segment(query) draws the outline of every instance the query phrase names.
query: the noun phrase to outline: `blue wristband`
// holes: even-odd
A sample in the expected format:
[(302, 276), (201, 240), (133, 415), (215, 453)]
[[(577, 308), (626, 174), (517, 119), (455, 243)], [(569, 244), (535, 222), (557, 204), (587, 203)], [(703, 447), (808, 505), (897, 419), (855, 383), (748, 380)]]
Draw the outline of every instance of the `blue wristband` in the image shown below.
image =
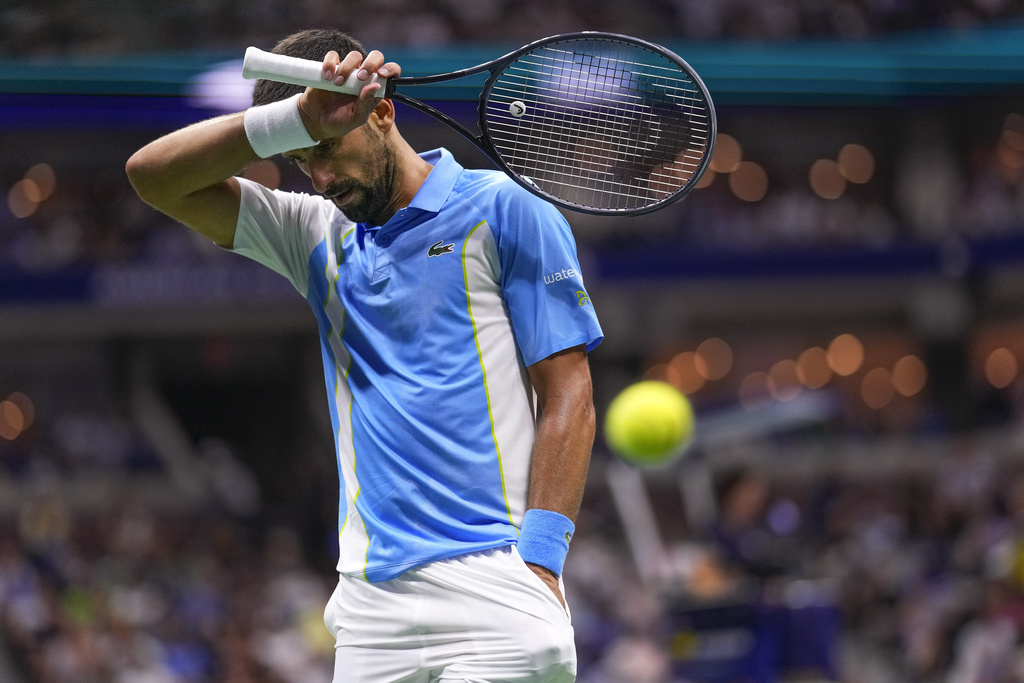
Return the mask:
[(575, 528), (574, 523), (567, 517), (559, 513), (547, 510), (534, 508), (527, 510), (524, 516), (517, 546), (520, 555), (524, 561), (542, 566), (554, 572), (557, 576), (561, 576), (564, 563)]

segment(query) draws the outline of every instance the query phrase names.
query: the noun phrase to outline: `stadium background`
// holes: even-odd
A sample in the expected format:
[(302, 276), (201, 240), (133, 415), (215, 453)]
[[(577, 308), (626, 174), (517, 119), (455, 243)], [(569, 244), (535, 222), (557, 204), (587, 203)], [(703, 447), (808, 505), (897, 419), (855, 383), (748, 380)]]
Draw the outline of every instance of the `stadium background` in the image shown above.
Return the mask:
[[(539, 37), (576, 29), (614, 30), (667, 44), (701, 72), (717, 103), (721, 136), (712, 172), (685, 202), (645, 218), (610, 220), (571, 215), (589, 288), (608, 337), (592, 356), (598, 416), (617, 391), (641, 377), (665, 378), (689, 393), (699, 416), (698, 439), (687, 460), (666, 471), (642, 473), (622, 467), (598, 441), (566, 579), (578, 641), (581, 683), (663, 683), (683, 681), (1024, 681), (1024, 473), (1019, 365), (1024, 355), (1024, 10), (1018, 0), (645, 0), (641, 2), (469, 0), (330, 2), (326, 0), (187, 0), (171, 3), (6, 0), (0, 7), (0, 643), (0, 681), (259, 682), (329, 681), (331, 645), (320, 619), (331, 588), (337, 488), (312, 315), (283, 279), (210, 246), (141, 204), (124, 180), (123, 163), (145, 141), (181, 125), (245, 105), (236, 62), (246, 45), (265, 47), (293, 29), (332, 24), (352, 32), (417, 74), (469, 66)], [(415, 147), (450, 146), (467, 166), (489, 163), (456, 135), (403, 108), (400, 125)], [(265, 161), (248, 171), (272, 185), (303, 187), (293, 169)]]

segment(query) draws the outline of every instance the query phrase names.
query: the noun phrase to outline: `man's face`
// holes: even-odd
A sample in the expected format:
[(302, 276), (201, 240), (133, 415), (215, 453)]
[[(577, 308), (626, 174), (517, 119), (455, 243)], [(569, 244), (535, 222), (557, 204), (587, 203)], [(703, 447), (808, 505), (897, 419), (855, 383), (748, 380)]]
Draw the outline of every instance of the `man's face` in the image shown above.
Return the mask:
[(285, 156), (293, 159), (297, 165), (311, 180), (315, 190), (332, 201), (350, 220), (377, 225), (386, 221), (394, 212), (390, 206), (394, 200), (397, 169), (396, 155), (381, 132), (368, 123), (342, 137), (323, 141), (311, 148), (289, 152)]

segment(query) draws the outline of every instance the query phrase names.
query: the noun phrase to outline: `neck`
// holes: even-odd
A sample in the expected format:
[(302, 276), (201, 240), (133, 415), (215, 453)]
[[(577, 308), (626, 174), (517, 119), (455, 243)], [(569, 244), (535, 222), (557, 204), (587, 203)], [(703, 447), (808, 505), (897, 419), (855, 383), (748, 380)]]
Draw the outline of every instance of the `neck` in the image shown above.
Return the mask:
[(408, 206), (434, 167), (421, 158), (401, 136), (396, 136), (394, 143), (394, 176), (392, 185), (395, 189), (391, 200), (382, 215), (377, 217), (376, 224), (383, 225), (399, 210)]

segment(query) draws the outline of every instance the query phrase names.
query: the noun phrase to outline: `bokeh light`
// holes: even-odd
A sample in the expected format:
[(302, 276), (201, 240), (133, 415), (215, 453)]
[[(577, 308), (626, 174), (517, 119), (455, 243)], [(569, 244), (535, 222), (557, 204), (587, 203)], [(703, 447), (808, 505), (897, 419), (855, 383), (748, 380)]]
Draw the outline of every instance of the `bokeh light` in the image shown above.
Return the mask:
[(767, 192), (769, 183), (766, 171), (759, 165), (750, 161), (742, 161), (729, 176), (729, 186), (734, 195), (741, 200), (749, 202), (757, 202), (764, 198)]
[(803, 390), (798, 375), (796, 361), (785, 359), (774, 364), (768, 373), (767, 382), (768, 390), (772, 397), (779, 401), (788, 402), (798, 397)]
[(697, 371), (707, 380), (717, 380), (726, 376), (732, 368), (733, 362), (733, 353), (729, 344), (720, 338), (712, 337), (702, 342), (696, 349), (695, 363)]
[(30, 180), (35, 183), (39, 190), (39, 202), (44, 201), (50, 197), (54, 193), (56, 186), (56, 174), (53, 168), (47, 163), (39, 163), (29, 168), (25, 175), (25, 179)]
[[(642, 379), (645, 381), (657, 381), (666, 382), (674, 385), (678, 384), (674, 377), (675, 370), (671, 370), (668, 363), (661, 363), (650, 366), (643, 374)], [(674, 376), (670, 378), (670, 373)]]
[(770, 396), (767, 381), (767, 373), (760, 371), (756, 371), (745, 376), (738, 388), (738, 398), (740, 403), (745, 409), (750, 410), (754, 408)]
[(713, 184), (717, 174), (709, 165), (695, 187), (698, 189), (705, 188)]
[(11, 394), (8, 398), (21, 412), (24, 424), (23, 429), (28, 429), (34, 421), (35, 415), (35, 407), (30, 397), (22, 392), (16, 391)]
[(1020, 152), (1024, 152), (1024, 135), (1021, 131), (1009, 128), (1005, 128), (1002, 132), (1000, 139), (1000, 143)]
[(9, 400), (0, 401), (0, 437), (9, 440), (14, 440), (21, 434), (25, 427), (25, 421), (23, 413), (15, 403)]
[(837, 157), (838, 168), (843, 178), (853, 183), (862, 184), (868, 183), (874, 175), (875, 169), (875, 160), (873, 154), (865, 147), (858, 144), (852, 143), (843, 146)]
[(999, 161), (1005, 166), (1012, 169), (1021, 169), (1024, 165), (1024, 151), (1007, 142), (1007, 133), (1011, 136), (1020, 136), (1014, 131), (1004, 131), (996, 150)]
[(681, 391), (685, 394), (692, 394), (700, 390), (707, 381), (698, 368), (696, 352), (686, 351), (675, 355), (669, 363), (669, 367), (673, 372), (671, 382)]
[(731, 173), (738, 167), (742, 160), (742, 148), (739, 142), (733, 137), (727, 134), (719, 133), (715, 141), (715, 147), (710, 164), (710, 169), (718, 173)]
[(1018, 361), (1014, 353), (1005, 347), (994, 349), (987, 357), (984, 364), (984, 373), (987, 380), (992, 386), (998, 389), (1006, 388), (1015, 381), (1019, 373), (1019, 366)]
[(889, 370), (879, 367), (866, 372), (861, 382), (861, 397), (867, 406), (876, 410), (886, 407), (895, 397), (895, 391)]
[(851, 334), (840, 334), (830, 342), (827, 352), (827, 359), (829, 367), (839, 376), (850, 376), (859, 370), (864, 360), (864, 347), (858, 338)]
[(901, 358), (893, 365), (891, 380), (896, 391), (904, 397), (910, 397), (922, 392), (927, 382), (928, 373), (925, 364), (918, 356), (911, 354)]
[(18, 181), (8, 190), (7, 203), (11, 214), (17, 218), (25, 218), (31, 216), (37, 209), (39, 204), (42, 200), (43, 193), (35, 181), (26, 178)]
[(831, 379), (833, 372), (829, 364), (828, 355), (824, 348), (816, 346), (805, 350), (797, 359), (797, 377), (804, 386), (810, 389), (817, 389), (826, 385)]
[(1015, 112), (1008, 114), (1004, 120), (1003, 127), (1005, 129), (1014, 130), (1021, 133), (1024, 133), (1024, 115)]
[(812, 164), (808, 178), (809, 184), (813, 192), (820, 197), (826, 199), (837, 199), (844, 194), (847, 182), (840, 171), (839, 164), (831, 159), (819, 159)]

